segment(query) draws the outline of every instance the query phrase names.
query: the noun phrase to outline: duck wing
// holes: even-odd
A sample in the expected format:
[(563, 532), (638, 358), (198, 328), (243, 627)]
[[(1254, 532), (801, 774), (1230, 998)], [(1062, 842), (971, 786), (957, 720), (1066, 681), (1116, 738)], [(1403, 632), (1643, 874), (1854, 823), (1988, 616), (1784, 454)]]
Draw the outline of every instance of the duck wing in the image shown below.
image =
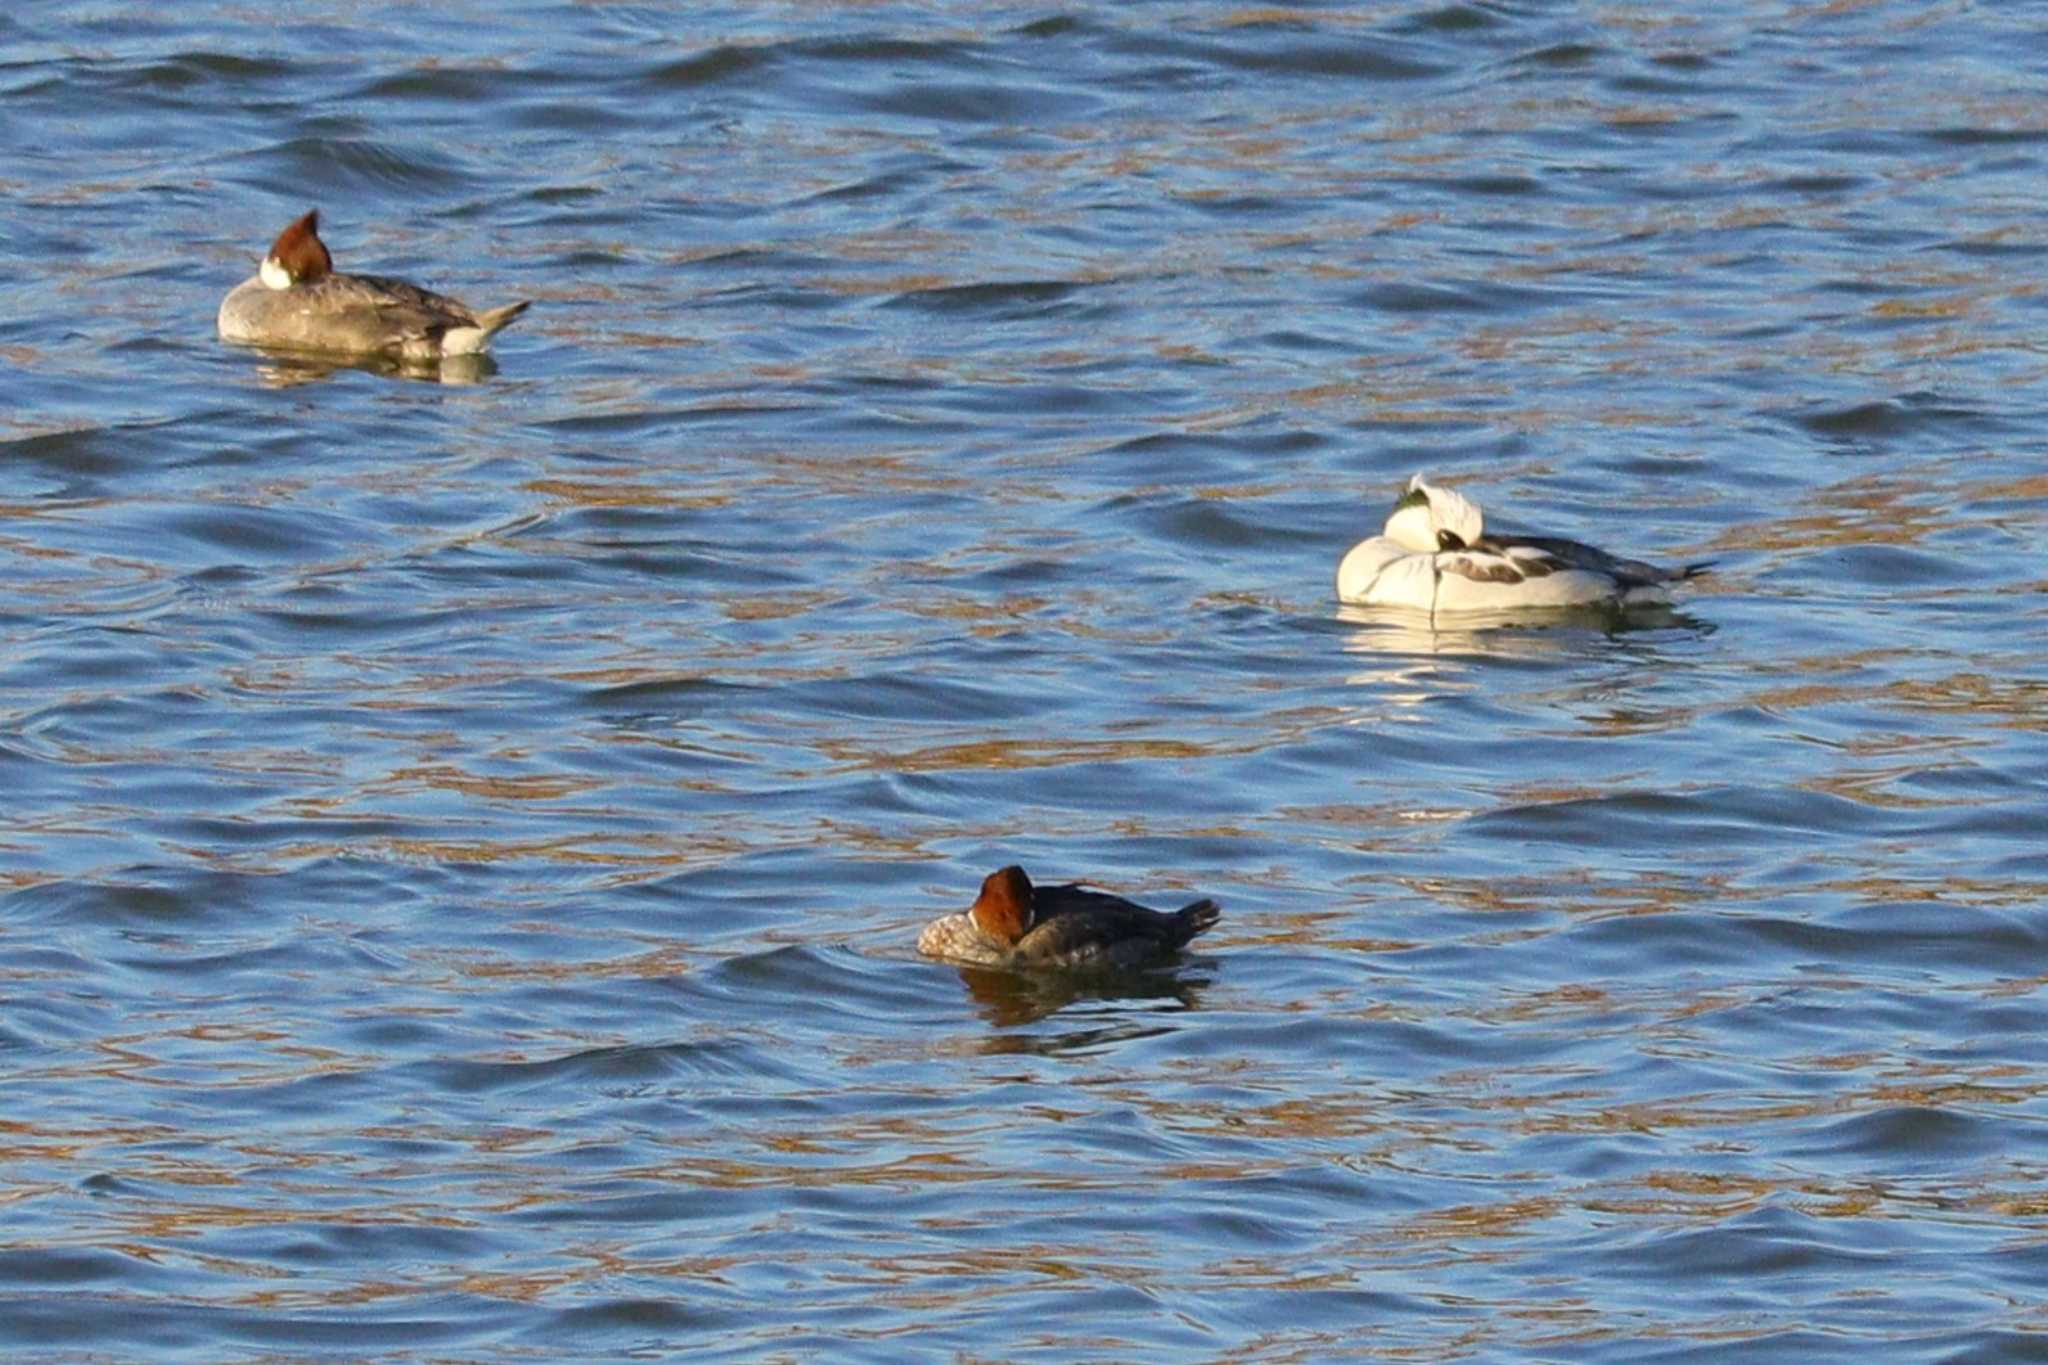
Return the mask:
[(1434, 559), (1440, 573), (1453, 575), (1477, 582), (1510, 585), (1522, 583), (1529, 578), (1546, 576), (1564, 566), (1539, 555), (1527, 554), (1516, 556), (1504, 548), (1498, 549), (1488, 546), (1483, 539), (1480, 543), (1459, 549), (1440, 552)]
[(1156, 911), (1109, 893), (1076, 884), (1034, 889), (1035, 924), (1018, 946), (1018, 953), (1077, 961), (1096, 959), (1120, 963), (1133, 963), (1170, 954), (1213, 925), (1221, 915), (1215, 901), (1202, 898), (1175, 912)]
[(330, 277), (335, 283), (356, 286), (355, 292), (367, 302), (372, 302), (392, 313), (415, 313), (445, 322), (452, 321), (462, 325), (474, 325), (478, 319), (470, 308), (457, 299), (422, 288), (405, 281), (386, 277), (338, 275)]
[(1446, 570), (1489, 581), (1514, 582), (1570, 569), (1607, 575), (1624, 589), (1655, 586), (1688, 579), (1707, 573), (1711, 566), (1705, 561), (1673, 569), (1616, 555), (1578, 541), (1558, 537), (1486, 535), (1466, 547), (1465, 554), (1474, 560), (1469, 571), (1446, 564)]
[(363, 332), (381, 332), (402, 340), (439, 337), (452, 328), (480, 325), (475, 313), (459, 301), (393, 278), (336, 273), (305, 287), (319, 291), (321, 309), (331, 317), (352, 319)]

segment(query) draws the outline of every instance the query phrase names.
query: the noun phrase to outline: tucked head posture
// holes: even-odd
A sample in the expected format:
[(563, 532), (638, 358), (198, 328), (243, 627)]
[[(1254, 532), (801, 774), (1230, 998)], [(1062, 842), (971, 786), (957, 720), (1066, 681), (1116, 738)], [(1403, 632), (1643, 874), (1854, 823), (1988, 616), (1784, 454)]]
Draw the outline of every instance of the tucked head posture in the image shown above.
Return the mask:
[(1116, 896), (1074, 884), (1036, 888), (1021, 867), (1011, 865), (989, 875), (970, 909), (936, 919), (922, 931), (917, 945), (920, 953), (973, 965), (1057, 969), (1128, 969), (1166, 960), (1217, 921), (1221, 912), (1212, 900), (1202, 899), (1172, 913), (1155, 911)]
[[(1385, 524), (1383, 535), (1413, 553), (1430, 553), (1478, 542), (1483, 537), (1483, 523), (1479, 508), (1454, 490), (1429, 484), (1420, 472), (1411, 478)], [(1446, 532), (1457, 546), (1446, 544)]]
[(1380, 534), (1355, 545), (1338, 566), (1338, 597), (1348, 603), (1436, 612), (1495, 612), (1593, 605), (1628, 606), (1669, 601), (1667, 586), (1707, 572), (1704, 562), (1674, 569), (1616, 556), (1580, 542), (1557, 537), (1487, 534), (1479, 507), (1452, 489), (1434, 486), (1419, 473), (1410, 480)]
[(309, 284), (333, 272), (331, 255), (317, 234), (318, 210), (311, 210), (288, 226), (278, 237), (259, 267), (258, 278), (266, 288), (283, 291), (298, 284)]
[(219, 333), (228, 340), (279, 348), (419, 362), (482, 352), (495, 334), (528, 308), (528, 300), (477, 313), (459, 301), (396, 279), (338, 273), (319, 234), (317, 209), (292, 222), (276, 239), (253, 277), (234, 288), (223, 301), (218, 316)]

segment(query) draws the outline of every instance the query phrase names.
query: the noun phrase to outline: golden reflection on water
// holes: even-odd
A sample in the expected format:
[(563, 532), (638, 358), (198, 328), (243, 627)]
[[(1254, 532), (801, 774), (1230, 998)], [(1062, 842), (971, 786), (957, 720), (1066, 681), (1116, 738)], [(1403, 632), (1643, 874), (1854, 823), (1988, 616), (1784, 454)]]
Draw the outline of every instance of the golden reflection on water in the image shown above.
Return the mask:
[[(1692, 157), (1687, 136), (1733, 83), (1769, 76), (1729, 29), (1652, 7), (1603, 11), (1612, 49), (1510, 59), (1426, 100), (1348, 96), (1319, 72), (1307, 106), (1190, 125), (1158, 111), (1053, 122), (1020, 153), (978, 135), (972, 155), (901, 177), (948, 200), (1007, 183), (1034, 191), (969, 210), (1010, 228), (1090, 230), (1101, 184), (1142, 192), (1198, 227), (1166, 222), (1164, 242), (1069, 244), (1022, 268), (1046, 293), (1125, 317), (1108, 358), (1094, 324), (982, 328), (980, 229), (861, 180), (878, 147), (914, 167), (927, 149), (870, 128), (835, 130), (832, 117), (755, 120), (770, 153), (797, 164), (719, 190), (764, 212), (805, 189), (861, 188), (885, 226), (815, 209), (786, 238), (832, 267), (780, 268), (780, 285), (837, 311), (780, 319), (763, 337), (919, 320), (855, 350), (771, 360), (685, 333), (712, 322), (718, 256), (733, 249), (604, 240), (547, 223), (546, 253), (605, 252), (542, 335), (594, 355), (662, 362), (602, 379), (537, 380), (512, 421), (477, 441), (523, 469), (491, 531), (452, 533), (398, 554), (479, 543), (523, 566), (594, 571), (610, 518), (580, 511), (672, 514), (679, 535), (775, 499), (938, 495), (988, 510), (993, 526), (972, 544), (912, 548), (852, 583), (755, 588), (614, 576), (601, 591), (675, 607), (703, 605), (694, 633), (646, 643), (639, 621), (602, 620), (567, 662), (534, 660), (494, 613), (550, 602), (554, 581), (489, 585), (487, 564), (435, 599), (506, 631), (503, 650), (452, 659), (434, 644), (288, 652), (300, 642), (242, 622), (207, 644), (221, 663), (158, 698), (172, 731), (222, 689), (381, 716), (346, 735), (372, 754), (319, 756), (320, 737), (219, 743), (211, 729), (136, 742), (62, 730), (64, 711), (111, 698), (131, 707), (124, 679), (32, 702), (50, 728), (8, 736), (38, 764), (80, 775), (80, 795), (5, 836), (29, 855), (72, 835), (133, 837), (60, 875), (0, 868), (0, 879), (93, 881), (99, 890), (158, 858), (206, 873), (358, 861), (371, 899), (428, 868), (420, 900), (482, 925), (438, 931), (317, 905), (323, 937), (365, 934), (372, 1001), (335, 1008), (317, 975), (194, 968), (245, 932), (239, 905), (149, 912), (95, 931), (85, 912), (27, 896), (26, 948), (94, 958), (13, 972), (22, 1027), (63, 1061), (15, 1080), (50, 1081), (47, 1103), (104, 1105), (89, 1122), (0, 1122), (0, 1200), (27, 1215), (6, 1250), (54, 1225), (78, 1243), (224, 1278), (218, 1301), (275, 1311), (420, 1301), (430, 1316), (453, 1291), (558, 1312), (636, 1295), (688, 1298), (692, 1281), (782, 1302), (791, 1316), (884, 1299), (882, 1323), (831, 1328), (848, 1339), (893, 1341), (953, 1314), (1031, 1312), (986, 1341), (1110, 1356), (1158, 1353), (1100, 1313), (1073, 1326), (1033, 1294), (1133, 1289), (1192, 1332), (1213, 1332), (1217, 1353), (1318, 1358), (1483, 1356), (1529, 1345), (1568, 1358), (1583, 1344), (1737, 1341), (1805, 1325), (1811, 1304), (1765, 1274), (1745, 1282), (1768, 1307), (1675, 1310), (1667, 1320), (1596, 1280), (1587, 1259), (1776, 1207), (1809, 1216), (1968, 1230), (1967, 1218), (2016, 1220), (1977, 1245), (2024, 1247), (2047, 1212), (2024, 1149), (1817, 1134), (1831, 1120), (1920, 1108), (1974, 1125), (2001, 1111), (2024, 1122), (2045, 1103), (2025, 1057), (1948, 1061), (1995, 1036), (2048, 982), (1995, 940), (1982, 960), (1951, 969), (1946, 907), (1994, 908), (2026, 937), (2041, 895), (2027, 872), (1948, 855), (1951, 830), (1732, 845), (1744, 865), (1705, 870), (1659, 849), (1536, 848), (1513, 836), (1475, 850), (1473, 815), (1742, 782), (1911, 815), (2003, 803), (2023, 807), (2048, 687), (1999, 641), (2046, 583), (2037, 565), (1899, 597), (1887, 585), (1831, 581), (1831, 551), (1910, 547), (1952, 566), (1960, 543), (2023, 556), (2048, 476), (1999, 478), (2023, 457), (1936, 432), (1961, 454), (1917, 463), (1856, 411), (1728, 468), (1783, 478), (1750, 488), (1707, 467), (1740, 424), (1808, 421), (1807, 392), (1869, 391), (1876, 426), (1917, 385), (2023, 391), (2043, 377), (2027, 346), (1995, 332), (2034, 285), (1989, 255), (1967, 269), (1946, 246), (1858, 253), (1817, 240), (2014, 161), (2013, 149), (1901, 150), (1896, 131), (1943, 118), (2007, 132), (2032, 128), (2029, 103), (1958, 97), (1916, 119), (1876, 89), (1806, 107), (1803, 128), (1872, 128), (1888, 141), (1840, 190), (1772, 191), (1786, 169), (1760, 142), (1719, 159)], [(1287, 425), (1387, 455), (1389, 443), (1441, 443), (1490, 479), (1574, 474), (1575, 462), (1623, 461), (1633, 432), (1695, 446), (1658, 496), (1721, 515), (1711, 547), (1767, 559), (1700, 588), (1698, 612), (1620, 627), (1610, 620), (1407, 622), (1341, 607), (1338, 630), (1296, 636), (1298, 674), (1229, 662), (1186, 688), (1235, 696), (1228, 716), (1110, 708), (1035, 734), (1037, 719), (862, 724), (828, 708), (777, 711), (780, 682), (857, 679), (935, 640), (1043, 632), (1049, 657), (1070, 641), (1170, 646), (1190, 632), (1107, 585), (998, 590), (982, 579), (1039, 558), (1092, 579), (1105, 536), (1095, 488), (1065, 481), (1128, 428), (1222, 432), (1215, 464), (1197, 458), (1135, 495), (1236, 501), (1248, 527), (1269, 501), (1286, 510), (1310, 478), (1278, 480), (1229, 433), (1252, 422)], [(1141, 982), (1061, 983), (908, 961), (901, 905), (719, 939), (694, 885), (661, 902), (664, 935), (578, 929), (549, 904), (758, 858), (931, 861), (936, 881), (971, 842), (1157, 841), (1154, 883), (1204, 867), (1258, 899), (1251, 915), (1227, 910), (1215, 957)], [(1712, 675), (1692, 689), (1655, 629), (1703, 641), (1721, 597), (1909, 609), (1924, 598), (2001, 599), (1974, 634), (1842, 648), (1798, 643), (1794, 623), (1725, 627)], [(979, 776), (1124, 763), (1238, 777), (1274, 753), (1293, 770), (1236, 809), (1115, 817)], [(1448, 308), (1377, 325), (1362, 304), (1302, 323), (1330, 355), (1264, 347), (1233, 319), (1148, 318), (1146, 295), (1205, 290), (1204, 307), (1295, 280), (1353, 300), (1393, 283), (1441, 276)], [(887, 944), (862, 969), (902, 993), (863, 998), (851, 980), (778, 979), (743, 1008), (635, 1009), (651, 987), (777, 942)], [(930, 413), (936, 435), (883, 448), (871, 436), (806, 445), (816, 428), (778, 429), (867, 366), (982, 402), (971, 437), (952, 434), (963, 406)], [(24, 579), (16, 594), (65, 625), (223, 554), (178, 560), (0, 539)], [(1481, 135), (1592, 129), (1589, 162), (1663, 175), (1665, 200), (1606, 194), (1574, 164), (1570, 194), (1527, 184), (1454, 197), (1453, 179), (1492, 173)], [(1229, 84), (1202, 42), (1261, 42), (1267, 26), (1353, 40), (1386, 14), (1250, 5), (1168, 41), (1167, 61)], [(1090, 383), (1125, 400), (1100, 436), (1005, 425), (1001, 404), (1034, 375), (1093, 366)], [(1396, 1313), (1323, 1334), (1278, 1297), (1233, 1320), (1193, 1295), (1338, 1290), (1414, 1297), (1428, 1326), (1401, 1326)], [(1450, 741), (1599, 744), (1444, 774), (1432, 755), (1387, 778), (1373, 728), (1443, 724)], [(849, 774), (943, 774), (956, 789), (911, 812), (799, 802), (802, 814), (763, 815), (758, 792), (786, 797)], [(258, 811), (154, 810), (118, 767), (259, 776), (280, 792)], [(1318, 616), (1328, 561), (1202, 597), (1253, 617)], [(590, 1050), (715, 1038), (735, 1049), (704, 1072), (577, 1067)], [(1772, 729), (1784, 773), (1753, 775), (1748, 754), (1694, 765), (1680, 752), (1630, 741)], [(1814, 14), (1883, 20), (1888, 32), (1942, 21), (1842, 0), (1789, 23), (1821, 89), (1840, 41)], [(1748, 956), (1689, 969), (1612, 946), (1627, 933), (1736, 938)], [(777, 46), (778, 98), (802, 99), (806, 80), (858, 101), (858, 65)], [(484, 1230), (503, 1265), (430, 1240), (372, 1250), (322, 1231), (377, 1227)], [(1488, 309), (1466, 241), (1420, 242), (1499, 219), (1484, 276), (1554, 301)], [(421, 1076), (433, 1063), (537, 1062), (555, 1081), (524, 1075), (482, 1095)], [(889, 78), (1001, 40), (965, 24), (880, 59)], [(1925, 962), (1910, 942), (1876, 964), (1837, 960), (1886, 937), (1857, 920), (1923, 910)], [(70, 494), (0, 508), (19, 527), (87, 525), (107, 504)], [(320, 1076), (362, 1075), (375, 1098), (279, 1097), (269, 1116), (249, 1090)], [(270, 505), (320, 497), (320, 478), (274, 478), (195, 494)], [(278, 385), (338, 380), (301, 401), (340, 411), (354, 376), (284, 362), (254, 372)], [(1645, 94), (1686, 81), (1628, 44), (1674, 43), (1716, 71), (1693, 94)], [(1893, 1028), (1888, 1010), (1996, 999), (1975, 1033), (1943, 1034), (1931, 1011)], [(1728, 292), (1679, 292), (1724, 314), (1660, 312), (1650, 277), (1680, 269)], [(342, 1036), (393, 1017), (450, 1022), (407, 1052)], [(479, 694), (566, 683), (565, 708), (501, 717)], [(1213, 1243), (1188, 1211), (1263, 1223), (1264, 1250)], [(907, 513), (833, 529), (849, 552), (896, 545)], [(1761, 1015), (1787, 996), (1844, 1021), (1778, 1034)], [(647, 431), (730, 416), (738, 452)], [(1959, 241), (2006, 244), (2025, 259), (2034, 230), (1955, 220)], [(549, 462), (567, 444), (629, 449), (614, 474)], [(756, 1190), (703, 1223), (653, 1201)], [(631, 789), (719, 795), (664, 823)], [(1841, 466), (1799, 461), (1835, 439), (1884, 466), (1840, 478)], [(1061, 524), (1020, 547), (1002, 514), (1043, 504)], [(375, 552), (279, 577), (280, 593), (378, 563)], [(700, 185), (736, 146), (664, 149)], [(1001, 352), (924, 354), (926, 337), (993, 332)], [(1375, 156), (1316, 155), (1332, 128), (1355, 124)], [(1848, 946), (1773, 951), (1772, 932), (1837, 931)], [(288, 821), (360, 817), (376, 828), (300, 838)], [(1229, 199), (1254, 184), (1291, 211), (1237, 214)], [(1511, 13), (1486, 11), (1493, 40), (1539, 42)], [(220, 1233), (278, 1233), (246, 1255), (214, 1254)], [(1427, 953), (1488, 962), (1495, 981), (1465, 981)], [(1993, 1254), (1954, 1263), (2008, 1297)], [(1730, 1241), (1723, 1252), (1799, 1250), (1797, 1237)], [(746, 1245), (747, 1255), (673, 1255), (681, 1241)], [(1584, 973), (1565, 935), (1608, 935)], [(2039, 1312), (1980, 1310), (1998, 1329), (2039, 1325)], [(246, 932), (284, 941), (296, 902)], [(1548, 62), (1578, 69), (1568, 99), (1549, 94)], [(1742, 255), (1754, 250), (1781, 269), (1757, 290)], [(1705, 1080), (1646, 1077), (1660, 1064), (1696, 1062)], [(1885, 1299), (1823, 1264), (1813, 1282)], [(2004, 373), (1961, 369), (1986, 350), (2012, 353)], [(1321, 1176), (1355, 1174), (1377, 1187), (1363, 1198)], [(1144, 388), (1200, 390), (1170, 411)], [(600, 1024), (558, 1027), (551, 1011), (589, 1010)], [(1652, 131), (1658, 150), (1631, 167), (1631, 138)], [(1074, 1210), (1122, 1204), (1122, 1229)], [(163, 1103), (175, 1122), (140, 1123), (136, 1104)], [(1624, 1141), (1517, 1145), (1553, 1133)], [(1474, 1265), (1501, 1268), (1492, 1284), (1455, 1277)], [(905, 426), (927, 414), (872, 398)], [(936, 1191), (914, 1218), (895, 1196)], [(631, 159), (599, 156), (598, 171), (629, 172)]]
[(522, 487), (527, 491), (564, 504), (587, 507), (635, 506), (698, 509), (725, 507), (735, 500), (728, 494), (681, 493), (668, 486), (631, 481), (622, 473), (614, 481), (596, 478), (570, 479), (558, 477), (528, 480)]
[[(885, 1238), (870, 1249), (792, 1245), (781, 1256), (841, 1284), (892, 1289), (900, 1301), (939, 1311), (1044, 1284), (1123, 1284), (1158, 1293), (1190, 1282), (1284, 1294), (1356, 1287), (1378, 1273), (1421, 1270), (1439, 1258), (1514, 1266), (1560, 1221), (1590, 1216), (1639, 1222), (1646, 1232), (1682, 1225), (1710, 1228), (1787, 1198), (1810, 1217), (1919, 1219), (1933, 1213), (2027, 1219), (2042, 1215), (2041, 1198), (1986, 1182), (1731, 1173), (1711, 1169), (1720, 1153), (1753, 1145), (1775, 1128), (1856, 1113), (2038, 1103), (2044, 1087), (1930, 1067), (1924, 1080), (1872, 1078), (1848, 1093), (1771, 1101), (1708, 1093), (1642, 1104), (1585, 1087), (1519, 1094), (1540, 1068), (1441, 1075), (1423, 1115), (1403, 1112), (1422, 1097), (1382, 1086), (1316, 1097), (1238, 1057), (1182, 1061), (1177, 1082), (1233, 1087), (1232, 1099), (1192, 1100), (1116, 1074), (1111, 1053), (1074, 1080), (1070, 1099), (995, 1114), (956, 1110), (939, 1119), (858, 1114), (753, 1127), (743, 1136), (723, 1128), (665, 1134), (666, 1156), (606, 1168), (606, 1185), (622, 1192), (860, 1190), (910, 1193), (978, 1187), (976, 1214), (938, 1212), (917, 1222), (926, 1233), (981, 1238), (1022, 1193), (1166, 1199), (1306, 1177), (1300, 1153), (1256, 1146), (1239, 1158), (1164, 1158), (1071, 1146), (1062, 1135), (1106, 1106), (1131, 1106), (1168, 1133), (1264, 1144), (1304, 1142), (1363, 1175), (1410, 1179), (1488, 1152), (1507, 1134), (1691, 1134), (1702, 1164), (1690, 1169), (1676, 1151), (1645, 1170), (1536, 1193), (1514, 1178), (1494, 1178), (1496, 1197), (1470, 1197), (1400, 1216), (1354, 1218), (1337, 1245), (1322, 1236), (1305, 1256), (1180, 1248), (1172, 1254), (1077, 1223), (1072, 1243), (1042, 1236), (912, 1250)], [(542, 1126), (419, 1123), (336, 1130), (333, 1158), (296, 1148), (225, 1144), (209, 1160), (147, 1156), (123, 1170), (124, 1181), (224, 1193), (204, 1199), (114, 1203), (107, 1246), (140, 1261), (197, 1265), (242, 1282), (228, 1301), (279, 1308), (351, 1305), (415, 1296), (427, 1287), (531, 1304), (634, 1276), (735, 1287), (748, 1283), (751, 1254), (649, 1255), (642, 1226), (615, 1233), (596, 1225), (552, 1265), (502, 1271), (421, 1258), (413, 1269), (312, 1284), (261, 1255), (214, 1254), (207, 1240), (232, 1231), (490, 1227), (510, 1213), (575, 1213), (581, 1196), (550, 1166), (566, 1136)], [(170, 1128), (62, 1132), (0, 1119), (9, 1146), (30, 1161), (83, 1160), (110, 1143), (140, 1146), (177, 1136)], [(368, 1159), (345, 1152), (354, 1143), (453, 1144), (462, 1154)], [(1584, 1310), (1537, 1295), (1496, 1305), (1529, 1319), (1563, 1323)], [(980, 1128), (1039, 1135), (1003, 1161), (977, 1151)], [(274, 1199), (258, 1174), (281, 1165), (325, 1177)], [(445, 1196), (393, 1197), (397, 1183), (460, 1173)], [(747, 1215), (764, 1236), (787, 1222), (788, 1204), (771, 1200)], [(1793, 1060), (1796, 1065), (1870, 1071), (1883, 1055)], [(1605, 993), (1587, 988), (1561, 1003), (1596, 1011), (1614, 1007)], [(1000, 989), (982, 1002), (1004, 1010), (1013, 997)], [(4, 1192), (14, 1200), (39, 1193), (29, 1183)], [(1474, 1344), (1497, 1339), (1495, 1329), (1475, 1329)], [(1270, 1081), (1270, 1098), (1242, 1092)]]
[[(1878, 544), (1913, 544), (1972, 520), (1960, 514), (1955, 466), (1946, 461), (1911, 471), (1856, 476), (1809, 492), (1803, 507), (1774, 516), (1765, 514), (1721, 532), (1707, 548), (1718, 550), (1792, 551), (1809, 554), (1818, 547)], [(1941, 500), (1932, 500), (1937, 489)]]
[(1077, 740), (1047, 739), (993, 740), (917, 748), (899, 752), (880, 751), (867, 744), (820, 737), (814, 742), (821, 753), (852, 770), (931, 772), (964, 769), (1016, 770), (1129, 760), (1180, 760), (1201, 758), (1234, 751), (1231, 746), (1162, 739)]
[(589, 980), (622, 979), (664, 980), (682, 975), (716, 960), (702, 950), (680, 943), (666, 943), (650, 946), (641, 951), (581, 961), (537, 961), (526, 958), (487, 958), (475, 953), (426, 954), (424, 959), (444, 961), (457, 974), (479, 980), (560, 983)]

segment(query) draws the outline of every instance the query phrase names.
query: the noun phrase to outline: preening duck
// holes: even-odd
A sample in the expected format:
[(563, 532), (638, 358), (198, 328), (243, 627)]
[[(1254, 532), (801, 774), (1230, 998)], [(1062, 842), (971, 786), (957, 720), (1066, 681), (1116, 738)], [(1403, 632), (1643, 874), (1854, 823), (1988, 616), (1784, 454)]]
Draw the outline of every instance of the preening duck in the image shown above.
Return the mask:
[(526, 310), (531, 301), (521, 301), (478, 313), (459, 301), (400, 280), (334, 272), (330, 253), (317, 234), (317, 209), (294, 221), (278, 236), (255, 276), (235, 287), (221, 303), (217, 323), (220, 335), (227, 340), (278, 348), (419, 362), (480, 353), (494, 335)]
[(1706, 573), (1706, 562), (1670, 568), (1618, 556), (1580, 542), (1558, 537), (1486, 534), (1479, 506), (1453, 490), (1431, 484), (1419, 473), (1410, 480), (1381, 533), (1354, 546), (1341, 561), (1337, 575), (1337, 596), (1346, 603), (1439, 612), (1493, 612), (1595, 605), (1630, 606), (1669, 601), (1668, 586)]
[(1079, 970), (1126, 970), (1167, 960), (1221, 917), (1214, 900), (1201, 899), (1173, 912), (1154, 911), (1112, 894), (1073, 884), (1036, 888), (1021, 867), (1010, 865), (986, 877), (976, 900), (968, 910), (939, 917), (923, 929), (916, 948), (925, 955), (977, 966)]

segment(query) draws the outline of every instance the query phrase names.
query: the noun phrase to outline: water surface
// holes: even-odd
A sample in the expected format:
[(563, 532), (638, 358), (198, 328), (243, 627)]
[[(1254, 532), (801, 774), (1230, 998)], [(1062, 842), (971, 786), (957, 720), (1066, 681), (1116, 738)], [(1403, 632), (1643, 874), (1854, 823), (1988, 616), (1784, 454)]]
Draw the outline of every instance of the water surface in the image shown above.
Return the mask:
[[(2048, 648), (2043, 37), (2027, 9), (1874, 3), (1726, 6), (1711, 17), (1539, 6), (314, 6), (279, 28), (225, 5), (29, 7), (0, 24), (0, 561), (0, 1345), (19, 1359), (468, 1359), (653, 1354), (830, 1359), (2039, 1359), (2045, 1352)], [(1719, 570), (1665, 614), (1453, 627), (1338, 608), (1331, 574), (1418, 467), (1458, 484), (1500, 520)], [(316, 205), (340, 267), (408, 276), (483, 304), (535, 298), (486, 371), (448, 383), (270, 359), (216, 341), (213, 310), (285, 222)], [(1106, 985), (1024, 981), (918, 961), (914, 931), (1006, 861), (1163, 903), (1214, 894), (1226, 917), (1179, 968)]]

